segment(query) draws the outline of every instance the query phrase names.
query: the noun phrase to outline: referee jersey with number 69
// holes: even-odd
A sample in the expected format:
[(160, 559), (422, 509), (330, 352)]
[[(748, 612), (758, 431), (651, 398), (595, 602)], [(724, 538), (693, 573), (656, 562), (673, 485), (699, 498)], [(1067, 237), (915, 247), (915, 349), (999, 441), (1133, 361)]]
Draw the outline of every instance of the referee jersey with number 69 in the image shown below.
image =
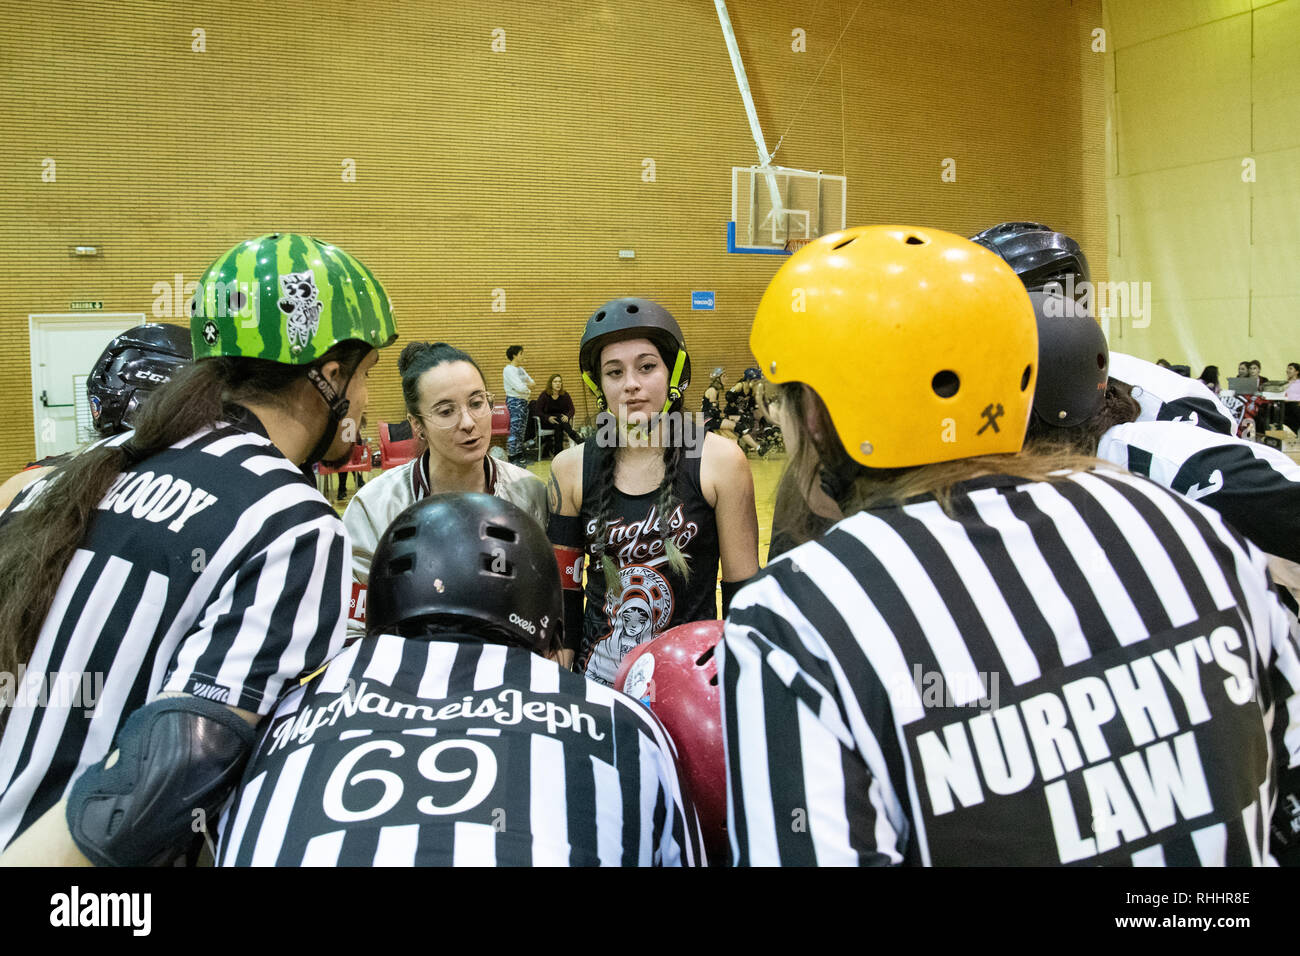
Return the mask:
[(223, 817), (217, 858), (221, 865), (335, 866), (412, 865), (680, 866), (704, 863), (696, 814), (679, 785), (673, 744), (648, 709), (631, 698), (587, 680), (527, 650), (467, 639), (422, 640), (380, 635), (354, 643), (322, 672), (283, 699), (248, 765), (236, 798)]

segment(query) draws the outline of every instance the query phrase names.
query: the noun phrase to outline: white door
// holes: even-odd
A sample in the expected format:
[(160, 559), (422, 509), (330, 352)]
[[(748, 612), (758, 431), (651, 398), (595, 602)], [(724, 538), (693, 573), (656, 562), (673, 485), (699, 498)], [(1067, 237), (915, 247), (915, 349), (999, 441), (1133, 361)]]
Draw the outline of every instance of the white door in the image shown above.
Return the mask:
[(117, 335), (145, 322), (144, 313), (43, 315), (29, 315), (30, 342), (36, 459), (71, 451), (94, 438), (85, 390), (86, 377), (109, 342)]

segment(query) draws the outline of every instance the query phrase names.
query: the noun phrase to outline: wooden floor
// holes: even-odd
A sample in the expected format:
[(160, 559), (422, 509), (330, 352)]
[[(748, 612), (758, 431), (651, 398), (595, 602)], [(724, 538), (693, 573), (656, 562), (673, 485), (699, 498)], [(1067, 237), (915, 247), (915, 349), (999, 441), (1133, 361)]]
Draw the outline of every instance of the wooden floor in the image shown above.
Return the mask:
[[(759, 565), (765, 563), (770, 539), (775, 491), (786, 461), (785, 455), (764, 459), (750, 458), (749, 462), (754, 479), (757, 511), (759, 526)], [(550, 466), (548, 459), (528, 466), (529, 470), (544, 481), (549, 480)], [(332, 479), (324, 492), (332, 501), (336, 486)], [(355, 491), (354, 480), (349, 477), (348, 484), (349, 498)], [(336, 509), (341, 514), (346, 504), (345, 502), (335, 502)]]

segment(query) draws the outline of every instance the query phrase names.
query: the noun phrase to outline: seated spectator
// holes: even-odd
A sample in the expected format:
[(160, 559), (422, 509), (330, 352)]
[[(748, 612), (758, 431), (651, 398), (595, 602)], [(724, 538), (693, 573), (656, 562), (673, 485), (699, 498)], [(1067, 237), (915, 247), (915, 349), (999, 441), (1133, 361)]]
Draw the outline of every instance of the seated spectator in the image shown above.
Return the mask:
[(552, 458), (563, 448), (563, 440), (566, 435), (576, 444), (581, 444), (583, 440), (572, 427), (572, 422), (575, 412), (571, 396), (564, 390), (562, 376), (557, 373), (550, 377), (547, 387), (535, 401), (534, 405), (536, 417), (540, 418), (542, 429), (551, 429), (555, 433), (548, 439), (548, 453)]
[(1248, 377), (1259, 378), (1259, 391), (1263, 392), (1268, 381), (1266, 377), (1262, 375), (1260, 360), (1253, 360), (1249, 363), (1248, 370)]
[(1300, 401), (1300, 362), (1286, 362), (1286, 401), (1291, 402)]
[(1243, 361), (1239, 363), (1236, 375), (1237, 378), (1244, 378), (1249, 376), (1249, 361)]
[(1212, 365), (1205, 367), (1198, 380), (1204, 384), (1216, 395), (1220, 394), (1219, 372), (1218, 367)]

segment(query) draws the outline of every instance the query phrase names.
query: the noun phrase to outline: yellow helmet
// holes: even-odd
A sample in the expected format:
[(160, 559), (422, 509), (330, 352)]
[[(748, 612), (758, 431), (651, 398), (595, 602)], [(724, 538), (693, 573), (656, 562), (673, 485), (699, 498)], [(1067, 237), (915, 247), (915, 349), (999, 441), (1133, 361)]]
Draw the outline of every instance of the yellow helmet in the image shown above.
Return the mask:
[(750, 348), (770, 382), (805, 382), (822, 398), (848, 455), (872, 469), (906, 467), (1021, 449), (1033, 400), (1037, 368), (1037, 329), (1032, 301), (1016, 273), (1000, 256), (959, 236), (934, 229), (897, 226), (853, 228), (819, 238), (794, 254), (775, 275), (761, 300), (751, 332)]

